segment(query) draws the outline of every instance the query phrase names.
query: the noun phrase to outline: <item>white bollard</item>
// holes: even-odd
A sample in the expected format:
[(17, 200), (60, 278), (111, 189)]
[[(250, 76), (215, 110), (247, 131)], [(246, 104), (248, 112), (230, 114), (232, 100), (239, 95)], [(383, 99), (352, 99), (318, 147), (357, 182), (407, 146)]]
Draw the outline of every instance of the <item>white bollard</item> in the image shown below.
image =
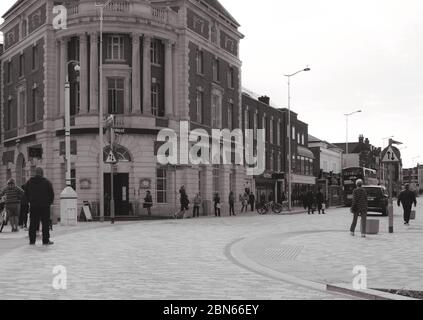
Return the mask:
[(60, 196), (60, 213), (61, 225), (68, 226), (77, 226), (77, 193), (70, 187), (66, 187), (63, 191)]

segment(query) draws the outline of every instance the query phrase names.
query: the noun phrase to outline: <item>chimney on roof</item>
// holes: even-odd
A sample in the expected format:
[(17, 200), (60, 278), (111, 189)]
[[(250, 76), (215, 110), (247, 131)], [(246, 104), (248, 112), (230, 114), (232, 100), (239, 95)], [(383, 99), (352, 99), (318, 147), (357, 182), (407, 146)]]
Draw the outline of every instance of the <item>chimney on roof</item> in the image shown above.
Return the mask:
[(270, 105), (270, 98), (267, 96), (262, 96), (258, 98), (259, 101), (265, 104)]
[(371, 144), (369, 142), (369, 140), (367, 137), (365, 140), (365, 144), (367, 145)]
[(359, 143), (364, 143), (364, 135), (360, 135), (359, 138)]

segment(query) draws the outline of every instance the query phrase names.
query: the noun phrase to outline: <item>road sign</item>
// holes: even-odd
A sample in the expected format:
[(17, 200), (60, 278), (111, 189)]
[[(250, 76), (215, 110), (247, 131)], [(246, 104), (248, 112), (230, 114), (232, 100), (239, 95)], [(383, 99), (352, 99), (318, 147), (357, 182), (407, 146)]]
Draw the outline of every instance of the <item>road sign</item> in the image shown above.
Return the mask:
[(397, 156), (397, 155), (392, 147), (393, 146), (389, 146), (385, 151), (382, 160), (383, 163), (396, 163), (400, 162), (400, 160)]
[(116, 134), (125, 134), (125, 128), (115, 128), (113, 129), (115, 133)]
[(106, 160), (106, 163), (111, 164), (116, 164), (117, 162), (117, 160), (112, 150), (110, 150), (108, 157)]

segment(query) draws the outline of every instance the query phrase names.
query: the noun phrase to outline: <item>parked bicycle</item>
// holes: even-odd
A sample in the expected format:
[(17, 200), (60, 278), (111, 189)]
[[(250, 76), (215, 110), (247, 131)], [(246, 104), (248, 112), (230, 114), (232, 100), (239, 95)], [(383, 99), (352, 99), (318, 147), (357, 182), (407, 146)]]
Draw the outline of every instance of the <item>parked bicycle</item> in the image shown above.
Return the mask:
[(279, 214), (281, 214), (284, 208), (284, 206), (280, 204), (273, 201), (263, 204), (258, 204), (257, 207), (257, 212), (261, 215), (267, 214), (270, 210), (274, 213)]

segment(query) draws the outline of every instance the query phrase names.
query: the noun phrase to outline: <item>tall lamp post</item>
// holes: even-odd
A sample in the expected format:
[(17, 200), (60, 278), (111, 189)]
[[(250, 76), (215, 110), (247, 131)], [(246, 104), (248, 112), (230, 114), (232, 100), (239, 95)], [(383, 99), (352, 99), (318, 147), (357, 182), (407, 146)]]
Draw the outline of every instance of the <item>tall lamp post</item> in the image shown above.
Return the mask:
[[(68, 72), (66, 72), (65, 89), (65, 145), (66, 167), (66, 187), (71, 187), (71, 159), (70, 126), (70, 85)], [(68, 70), (70, 64), (75, 64), (74, 70), (79, 73), (80, 69), (79, 61), (73, 60), (69, 60), (66, 65), (66, 70)]]
[(291, 89), (290, 91), (291, 83), (291, 77), (292, 77), (302, 72), (307, 72), (312, 70), (308, 67), (306, 68), (298, 71), (292, 74), (288, 74), (283, 76), (287, 77), (288, 85), (288, 210), (291, 211), (292, 209), (292, 174), (291, 170), (292, 166), (291, 161), (292, 163), (292, 148), (291, 143), (292, 145), (291, 131), (292, 133), (291, 124)]
[(349, 153), (349, 138), (348, 127), (348, 123), (349, 117), (353, 115), (358, 113), (362, 113), (362, 110), (359, 110), (352, 112), (348, 114), (345, 114), (346, 120), (346, 155), (350, 154)]
[(65, 110), (65, 140), (66, 174), (66, 186), (60, 195), (60, 220), (62, 225), (76, 225), (77, 221), (77, 201), (78, 197), (76, 191), (71, 186), (72, 182), (71, 177), (71, 163), (70, 130), (70, 85), (68, 71), (70, 64), (75, 64), (74, 70), (77, 72), (80, 70), (79, 61), (72, 60), (67, 62), (66, 67), (67, 71), (66, 72), (64, 92), (65, 96), (64, 106)]
[(104, 135), (103, 132), (103, 28), (104, 12), (104, 8), (113, 0), (108, 0), (103, 4), (99, 3), (95, 3), (95, 6), (100, 8), (100, 41), (99, 64), (99, 104), (98, 108), (99, 114), (98, 118), (99, 126), (99, 187), (100, 219), (101, 222), (104, 222), (104, 179), (103, 156)]

